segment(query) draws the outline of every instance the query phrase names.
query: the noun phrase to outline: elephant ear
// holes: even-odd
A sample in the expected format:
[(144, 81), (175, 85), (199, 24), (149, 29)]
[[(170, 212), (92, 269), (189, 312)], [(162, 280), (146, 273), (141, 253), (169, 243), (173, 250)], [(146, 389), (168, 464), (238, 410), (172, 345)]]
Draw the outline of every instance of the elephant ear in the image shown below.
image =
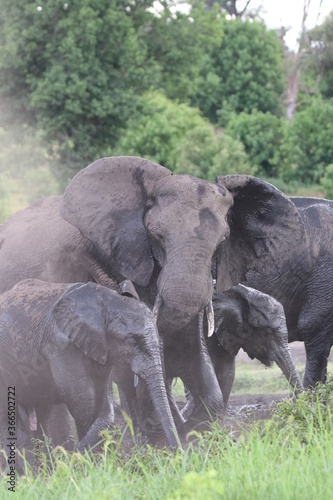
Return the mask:
[(238, 287), (236, 286), (228, 290), (215, 295), (213, 302), (215, 320), (216, 328), (215, 333), (219, 343), (230, 355), (235, 356), (237, 355), (244, 342), (253, 332), (252, 328), (247, 323), (245, 326), (243, 317), (247, 303), (237, 289)]
[(244, 339), (240, 331), (235, 332), (227, 330), (220, 329), (217, 333), (218, 342), (230, 355), (235, 357), (238, 353), (243, 344)]
[(101, 364), (105, 364), (108, 356), (108, 347), (106, 327), (106, 310), (103, 302), (96, 292), (97, 285), (93, 283), (89, 283), (79, 286), (73, 286), (62, 295), (54, 305), (51, 312), (52, 321), (55, 323), (58, 329), (59, 340), (64, 337), (73, 343), (89, 357)]
[(228, 214), (230, 229), (230, 238), (223, 243), (217, 256), (217, 290), (226, 290), (250, 276), (252, 282), (257, 278), (261, 279), (288, 273), (300, 258), (306, 259), (306, 249), (309, 243), (301, 217), (297, 209), (288, 197), (272, 185), (258, 178), (244, 175), (217, 176), (216, 182), (229, 190), (233, 197), (234, 203)]
[(282, 331), (281, 326), (285, 325), (285, 316), (282, 304), (276, 300), (271, 296), (261, 292), (258, 290), (240, 284), (232, 288), (237, 291), (244, 300), (246, 305), (245, 312), (246, 310), (246, 316), (245, 316), (247, 324), (255, 331), (259, 329), (263, 335), (267, 334), (273, 330), (278, 330), (280, 335)]
[(80, 230), (81, 234), (91, 242), (99, 260), (106, 268), (110, 268), (124, 278), (128, 278), (138, 285), (143, 286), (148, 284), (154, 267), (154, 263), (150, 245), (143, 221), (147, 201), (153, 195), (155, 184), (162, 178), (171, 175), (171, 171), (157, 164), (142, 158), (125, 156), (121, 157), (104, 158), (96, 161), (78, 173), (69, 184), (64, 193), (61, 210), (61, 214), (64, 219)]

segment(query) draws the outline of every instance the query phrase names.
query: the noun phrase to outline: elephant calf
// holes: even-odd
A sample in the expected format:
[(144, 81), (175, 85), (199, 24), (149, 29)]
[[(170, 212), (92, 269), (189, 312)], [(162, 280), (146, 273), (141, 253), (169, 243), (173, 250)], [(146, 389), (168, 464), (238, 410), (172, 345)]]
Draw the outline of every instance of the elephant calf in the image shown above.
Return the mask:
[(288, 345), (288, 334), (283, 306), (273, 298), (252, 288), (241, 285), (237, 285), (228, 290), (217, 294), (213, 301), (215, 321), (215, 332), (213, 336), (207, 339), (207, 344), (222, 392), (225, 406), (228, 401), (235, 375), (235, 357), (241, 347), (248, 354), (251, 359), (257, 358), (263, 365), (269, 366), (275, 361), (293, 388), (301, 391), (303, 387), (290, 353)]
[(15, 387), (16, 407), (26, 414), (31, 430), (36, 430), (47, 410), (58, 403), (65, 403), (74, 419), (79, 441), (76, 449), (81, 451), (96, 444), (100, 439), (100, 431), (113, 422), (113, 408), (107, 395), (108, 383), (111, 370), (116, 373), (118, 386), (124, 395), (133, 420), (137, 419), (137, 407), (135, 386), (139, 378), (144, 382), (170, 446), (178, 446), (178, 437), (168, 401), (163, 377), (158, 334), (153, 315), (144, 304), (94, 283), (56, 284), (30, 279), (21, 282), (0, 296), (0, 378), (2, 385), (0, 408), (0, 438), (4, 446), (8, 436), (7, 397), (2, 388)]

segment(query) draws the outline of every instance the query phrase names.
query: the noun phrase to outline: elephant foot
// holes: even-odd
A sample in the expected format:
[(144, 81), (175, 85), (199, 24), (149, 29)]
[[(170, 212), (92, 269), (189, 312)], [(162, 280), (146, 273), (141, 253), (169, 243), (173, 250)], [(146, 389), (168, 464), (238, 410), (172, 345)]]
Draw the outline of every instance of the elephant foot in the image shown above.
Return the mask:
[(147, 435), (149, 437), (158, 436), (163, 434), (163, 430), (161, 425), (159, 424), (157, 420), (150, 418), (148, 418), (143, 424), (141, 429), (143, 433)]
[(218, 417), (222, 415), (224, 411), (224, 408), (222, 408), (218, 411), (214, 410), (208, 410), (204, 405), (200, 405), (195, 407), (188, 419), (184, 425), (185, 432), (187, 433), (193, 430), (200, 431), (200, 432), (206, 430), (210, 429), (211, 423), (217, 421)]

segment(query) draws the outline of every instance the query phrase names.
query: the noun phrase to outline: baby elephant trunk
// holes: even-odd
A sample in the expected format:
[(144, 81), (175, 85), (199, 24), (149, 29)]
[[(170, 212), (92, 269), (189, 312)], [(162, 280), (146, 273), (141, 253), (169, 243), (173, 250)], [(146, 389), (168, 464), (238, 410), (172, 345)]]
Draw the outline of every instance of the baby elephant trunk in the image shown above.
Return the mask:
[(175, 448), (180, 446), (180, 442), (169, 404), (163, 376), (162, 373), (162, 369), (160, 366), (160, 373), (156, 374), (156, 364), (150, 371), (148, 366), (147, 369), (148, 376), (144, 377), (148, 392), (153, 405), (164, 433), (170, 446)]
[(276, 350), (274, 358), (275, 361), (289, 382), (292, 388), (297, 392), (301, 392), (303, 389), (303, 385), (301, 381), (300, 377), (296, 369), (296, 367), (292, 358), (288, 344), (287, 343), (281, 348)]

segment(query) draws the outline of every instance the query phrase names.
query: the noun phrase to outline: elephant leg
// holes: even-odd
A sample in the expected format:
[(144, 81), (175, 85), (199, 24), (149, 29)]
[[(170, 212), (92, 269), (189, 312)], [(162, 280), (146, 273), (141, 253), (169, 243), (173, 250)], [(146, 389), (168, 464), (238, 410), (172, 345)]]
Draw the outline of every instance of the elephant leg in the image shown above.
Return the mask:
[[(76, 449), (80, 452), (82, 452), (86, 449), (94, 448), (102, 439), (101, 435), (101, 431), (109, 427), (113, 424), (114, 420), (114, 412), (112, 407), (108, 398), (104, 398), (102, 407), (98, 416), (92, 424), (85, 435), (81, 438), (77, 445)], [(81, 429), (84, 425), (77, 416), (76, 421), (77, 427)]]
[(113, 407), (108, 394), (110, 373), (108, 366), (94, 363), (89, 359), (77, 355), (75, 349), (71, 350), (63, 351), (49, 361), (56, 389), (62, 402), (66, 405), (75, 422), (79, 442), (77, 447), (81, 452), (84, 448), (93, 447), (101, 440), (100, 431), (112, 424), (114, 420), (114, 416)]
[(326, 348), (317, 341), (316, 345), (309, 344), (305, 342), (306, 358), (306, 364), (304, 378), (303, 382), (304, 388), (310, 387), (314, 387), (317, 382), (326, 383), (327, 365), (328, 357), (330, 353), (330, 346)]
[(102, 389), (101, 393), (97, 394), (95, 384), (86, 378), (79, 384), (77, 379), (75, 388), (69, 390), (64, 393), (64, 399), (75, 422), (79, 441), (75, 449), (81, 452), (85, 449), (92, 448), (101, 441), (101, 431), (111, 426), (114, 421), (114, 414), (112, 402), (108, 396), (108, 382)]
[(52, 405), (37, 411), (37, 423), (43, 430), (46, 436), (51, 439), (52, 445), (53, 447), (60, 446), (64, 447), (68, 451), (73, 451), (75, 447), (74, 430), (74, 424), (70, 414), (66, 405), (62, 403), (63, 404)]
[[(135, 389), (133, 383), (118, 380), (117, 383), (119, 392), (121, 399), (121, 406), (127, 415), (131, 418), (134, 434), (136, 435), (142, 431), (145, 432), (140, 424), (140, 413), (139, 408), (137, 403), (137, 399), (142, 394), (146, 394), (144, 385), (140, 380), (136, 389)], [(148, 402), (148, 397), (144, 396), (145, 401)]]
[(321, 308), (316, 306), (321, 302), (317, 302), (315, 296), (312, 301), (304, 303), (303, 308), (300, 314), (297, 326), (297, 330), (292, 334), (293, 338), (298, 338), (303, 339), (306, 353), (306, 364), (304, 378), (303, 382), (304, 388), (310, 387), (314, 387), (317, 382), (325, 383), (326, 379), (327, 362), (333, 340), (332, 333), (332, 316), (331, 307), (329, 301)]
[[(214, 352), (214, 363), (215, 371), (219, 385), (222, 391), (224, 408), (226, 409), (233, 384), (235, 376), (235, 357), (231, 355), (221, 346), (217, 346)], [(182, 416), (187, 420), (193, 412), (195, 405), (194, 400), (189, 390), (185, 386), (186, 404), (182, 410)]]
[(177, 376), (181, 378), (184, 384), (190, 392), (194, 401), (194, 409), (191, 418), (193, 421), (200, 420), (214, 419), (223, 409), (223, 399), (221, 390), (219, 386), (211, 360), (203, 340), (199, 336), (195, 342), (188, 346), (186, 352), (182, 349), (167, 347), (165, 356), (167, 376)]

